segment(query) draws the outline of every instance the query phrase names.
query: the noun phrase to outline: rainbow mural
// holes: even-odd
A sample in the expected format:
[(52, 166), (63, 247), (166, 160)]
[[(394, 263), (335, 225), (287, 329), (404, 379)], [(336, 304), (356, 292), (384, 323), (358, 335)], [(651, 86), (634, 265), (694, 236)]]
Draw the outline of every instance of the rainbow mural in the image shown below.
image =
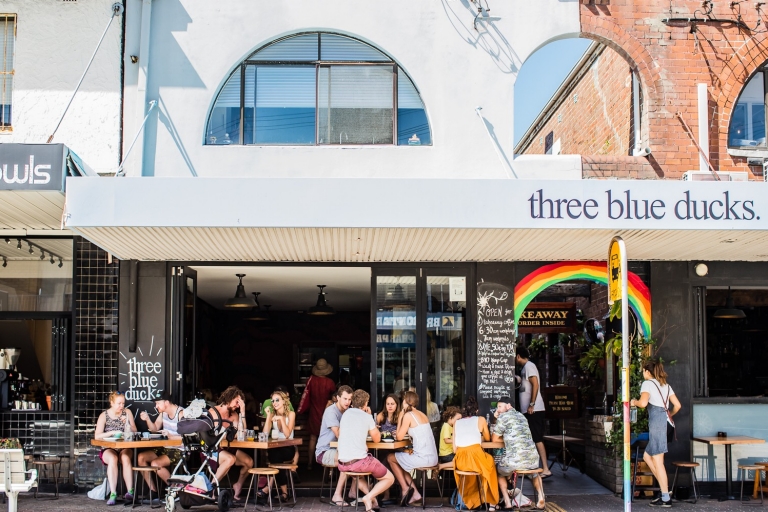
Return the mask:
[[(543, 266), (529, 274), (518, 283), (514, 291), (515, 326), (528, 304), (542, 291), (548, 286), (569, 280), (586, 280), (607, 285), (607, 262), (577, 262), (561, 262)], [(645, 336), (649, 336), (651, 332), (651, 302), (649, 289), (636, 274), (628, 272), (628, 288), (629, 306), (637, 319), (641, 333)]]

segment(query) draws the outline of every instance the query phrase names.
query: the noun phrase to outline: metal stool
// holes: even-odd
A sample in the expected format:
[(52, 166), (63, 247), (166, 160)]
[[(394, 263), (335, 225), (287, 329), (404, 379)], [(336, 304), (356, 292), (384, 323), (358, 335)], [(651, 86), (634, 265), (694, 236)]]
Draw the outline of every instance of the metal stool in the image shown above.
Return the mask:
[[(150, 466), (139, 466), (135, 467), (131, 467), (134, 473), (134, 493), (133, 497), (132, 508), (136, 508), (136, 498), (138, 494), (138, 477), (140, 473), (150, 472), (150, 479), (154, 476), (157, 498), (159, 503), (159, 480), (158, 475), (159, 468)], [(152, 504), (152, 490), (150, 485), (142, 477), (142, 482), (149, 490), (149, 494), (150, 508), (160, 508), (163, 504), (158, 503), (156, 506)], [(139, 499), (139, 505), (141, 505), (141, 499)]]
[(458, 470), (454, 469), (454, 474), (459, 476), (460, 486), (461, 490), (459, 492), (463, 497), (464, 495), (466, 477), (470, 477), (474, 476), (477, 480), (478, 488), (481, 500), (481, 507), (486, 505), (486, 500), (484, 491), (482, 483), (481, 474), (477, 472), (470, 471), (466, 471)]
[(755, 465), (763, 466), (763, 469), (760, 471), (755, 471), (755, 476), (753, 488), (753, 493), (752, 498), (757, 500), (758, 494), (758, 488), (761, 484), (759, 483), (761, 474), (761, 472), (765, 472), (768, 477), (768, 462), (756, 462)]
[[(276, 488), (275, 476), (279, 473), (278, 469), (266, 467), (268, 468), (250, 468), (247, 473), (251, 475), (251, 479), (248, 490), (244, 507), (244, 512), (247, 512), (247, 506), (254, 479), (255, 477), (257, 480), (257, 488), (258, 486), (258, 476), (266, 476), (267, 480), (269, 507), (269, 511), (273, 510), (272, 499), (272, 484), (274, 483)], [(278, 501), (281, 507), (276, 510), (282, 510), (282, 503), (278, 489)]]
[(280, 470), (286, 471), (288, 478), (290, 490), (293, 502), (293, 506), (297, 505), (296, 504), (296, 500), (294, 484), (292, 473), (297, 470), (298, 466), (294, 464), (288, 463), (283, 463), (279, 464), (269, 464), (268, 467)]
[[(344, 472), (347, 478), (350, 483), (350, 491), (351, 487), (352, 478), (356, 479), (357, 484), (356, 488), (355, 503), (355, 511), (358, 508), (360, 487), (360, 478), (365, 477), (367, 483), (368, 477), (372, 474), (369, 472)], [(343, 497), (347, 496), (347, 486), (346, 481), (341, 492)], [(339, 508), (343, 509), (343, 503), (344, 499), (342, 499), (342, 506)]]
[(702, 472), (702, 481), (709, 481), (708, 475), (709, 477), (710, 461), (712, 462), (711, 467), (713, 474), (713, 480), (717, 482), (717, 477), (716, 462), (718, 457), (714, 455), (693, 455), (694, 463), (697, 459), (701, 459), (700, 463)]
[[(520, 497), (524, 496), (523, 489), (526, 475), (538, 475), (543, 472), (543, 468), (535, 468), (537, 469), (523, 470), (519, 470), (515, 471), (515, 478), (520, 481), (519, 495), (517, 491), (516, 482), (513, 488), (513, 493), (515, 497), (520, 496)], [(518, 502), (518, 507), (515, 509), (519, 512), (521, 510), (519, 506), (519, 501), (523, 501), (521, 498)]]
[[(331, 503), (333, 499), (335, 488), (333, 484), (334, 478), (334, 471), (337, 470), (337, 466), (323, 465), (323, 473), (321, 482), (320, 495), (320, 503)], [(329, 487), (329, 493), (327, 501), (323, 496), (323, 495), (326, 472), (329, 474), (329, 478), (330, 482)]]
[[(744, 465), (738, 465), (738, 469), (745, 471), (754, 471), (758, 473), (761, 471), (765, 470), (765, 466), (759, 465), (752, 465), (746, 464)], [(758, 479), (759, 481), (760, 497), (760, 501), (759, 505), (763, 505), (763, 492), (762, 481)], [(741, 483), (741, 488), (740, 499), (744, 505), (743, 497), (743, 493), (744, 483), (745, 478), (742, 478)]]
[(671, 493), (675, 496), (675, 499), (677, 499), (676, 492), (676, 484), (679, 468), (690, 469), (690, 473), (692, 482), (692, 486), (694, 494), (694, 500), (691, 502), (690, 500), (687, 502), (693, 503), (697, 503), (698, 497), (696, 487), (696, 482), (695, 469), (701, 465), (696, 462), (688, 462), (681, 461), (677, 462), (672, 462), (675, 467), (675, 472), (671, 489)]
[[(433, 505), (429, 507), (426, 507), (426, 484), (427, 480), (426, 476), (428, 471), (432, 471), (437, 473), (439, 480), (440, 469), (440, 465), (427, 467), (415, 468), (416, 471), (421, 471), (422, 489), (421, 496), (422, 494), (422, 509), (429, 508), (441, 508), (444, 506), (443, 503), (444, 496), (443, 495), (443, 490), (440, 485), (438, 479), (437, 483), (438, 489), (440, 496), (440, 503), (437, 505)], [(451, 464), (451, 470), (453, 470), (453, 464)]]
[[(55, 493), (53, 497), (45, 498), (54, 500), (59, 498), (58, 485), (58, 480), (60, 476), (61, 466), (61, 458), (57, 460), (48, 460), (44, 459), (36, 460), (32, 460), (31, 464), (37, 468), (39, 477), (42, 471), (43, 478), (49, 478), (48, 473), (48, 468), (52, 466), (51, 471), (57, 470), (54, 474)], [(34, 498), (38, 499), (39, 479), (38, 480), (38, 484), (35, 488)], [(58, 470), (54, 467), (58, 464)]]

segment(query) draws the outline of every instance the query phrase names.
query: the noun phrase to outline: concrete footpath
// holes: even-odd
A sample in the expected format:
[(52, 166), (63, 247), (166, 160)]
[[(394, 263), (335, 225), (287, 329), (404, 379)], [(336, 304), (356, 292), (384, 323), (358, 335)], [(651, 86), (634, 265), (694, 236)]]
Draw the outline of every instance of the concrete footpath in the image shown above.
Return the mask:
[[(36, 499), (31, 495), (21, 495), (19, 499), (19, 512), (74, 512), (117, 511), (125, 509), (122, 502), (113, 507), (107, 507), (105, 503), (92, 500), (83, 495), (63, 495), (57, 500)], [(556, 496), (548, 496), (547, 512), (577, 512), (610, 511), (614, 512), (623, 510), (623, 500), (612, 495), (598, 495)], [(699, 510), (724, 512), (748, 510), (750, 508), (735, 501), (721, 503), (714, 500), (703, 499), (694, 504), (674, 502), (673, 509), (692, 511)], [(339, 508), (322, 503), (316, 498), (300, 498), (294, 510), (310, 512), (339, 512)], [(633, 503), (633, 510), (652, 510), (646, 499)], [(214, 507), (196, 507), (190, 510), (218, 510)], [(405, 509), (397, 507), (387, 507), (386, 510), (397, 512)], [(143, 505), (136, 510), (153, 510), (147, 505)], [(454, 511), (448, 506), (440, 510), (447, 512)], [(408, 507), (408, 511), (415, 512), (422, 509)], [(345, 510), (353, 511), (355, 507), (345, 508)], [(358, 512), (364, 512), (363, 507), (359, 507)], [(181, 507), (177, 505), (177, 511), (182, 512)], [(254, 510), (253, 506), (249, 505), (248, 510)], [(763, 510), (763, 507), (758, 507), (753, 510)], [(0, 510), (7, 510), (5, 505)], [(765, 506), (768, 511), (768, 501)]]

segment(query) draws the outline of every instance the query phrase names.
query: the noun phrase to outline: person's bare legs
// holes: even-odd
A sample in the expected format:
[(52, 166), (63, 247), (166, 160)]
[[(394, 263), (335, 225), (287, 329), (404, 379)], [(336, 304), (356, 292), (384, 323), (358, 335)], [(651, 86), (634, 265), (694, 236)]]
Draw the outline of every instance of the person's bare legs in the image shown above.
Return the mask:
[[(336, 488), (333, 495), (332, 502), (337, 503), (341, 503), (344, 499), (342, 494), (346, 482), (347, 476), (345, 472), (340, 472)], [(351, 485), (352, 490), (356, 489), (356, 485), (354, 481)]]
[(315, 453), (318, 436), (313, 434), (310, 435), (308, 450), (309, 456), (308, 458), (307, 469), (310, 470), (312, 469), (313, 459), (314, 458), (313, 454)]
[(238, 480), (233, 485), (233, 490), (235, 499), (239, 500), (241, 491), (248, 474), (248, 470), (253, 467), (253, 458), (241, 450), (237, 450), (235, 456), (235, 465), (240, 466), (241, 468)]
[(538, 499), (536, 506), (537, 509), (544, 509), (546, 505), (542, 478), (538, 474), (532, 478), (533, 486), (537, 493)]
[(539, 442), (535, 444), (540, 457), (540, 461), (543, 471), (542, 475), (550, 475), (552, 474), (549, 468), (548, 463), (546, 448), (543, 442)]
[(218, 454), (218, 467), (215, 473), (215, 478), (217, 481), (218, 485), (220, 485), (223, 479), (227, 474), (230, 469), (235, 463), (236, 459), (235, 456), (228, 452), (224, 451), (220, 451)]
[[(131, 490), (133, 485), (132, 478), (132, 466), (133, 468), (132, 459), (133, 453), (132, 449), (123, 449), (120, 453), (120, 461), (122, 465), (123, 475), (124, 482), (126, 483), (126, 489)], [(135, 492), (135, 489), (132, 490)]]
[[(170, 464), (170, 459), (165, 455), (159, 457), (154, 451), (145, 451), (138, 454), (138, 462), (139, 466), (149, 466), (163, 468)], [(152, 492), (158, 492), (154, 487), (154, 481), (150, 478), (150, 474), (147, 472), (142, 472), (142, 476), (145, 481)], [(162, 479), (166, 482), (170, 473), (166, 471), (164, 472), (169, 475)], [(160, 476), (160, 469), (158, 472), (158, 476)]]
[(500, 493), (504, 501), (505, 507), (507, 509), (512, 509), (512, 503), (508, 493), (508, 482), (507, 477), (498, 474), (498, 484), (500, 489)]
[(111, 493), (116, 493), (119, 469), (118, 471), (118, 457), (115, 451), (108, 449), (102, 453), (102, 459), (107, 466), (107, 477)]
[[(387, 461), (395, 479), (396, 479), (402, 490), (401, 500), (408, 493), (408, 489), (412, 486), (413, 481), (409, 473), (405, 472), (400, 466), (396, 458), (395, 453), (389, 453), (387, 456)], [(411, 499), (409, 503), (417, 501), (422, 498), (415, 485), (413, 487), (414, 491)]]
[(664, 454), (650, 455), (646, 452), (643, 456), (643, 458), (656, 478), (659, 484), (660, 492), (663, 494), (669, 494), (668, 483), (668, 479), (664, 463)]
[[(362, 499), (366, 509), (366, 511), (370, 511), (373, 507), (378, 505), (377, 502), (376, 497), (381, 494), (393, 485), (395, 479), (391, 471), (387, 471), (386, 475), (377, 481), (375, 485)], [(362, 480), (360, 488), (362, 488), (364, 482)]]

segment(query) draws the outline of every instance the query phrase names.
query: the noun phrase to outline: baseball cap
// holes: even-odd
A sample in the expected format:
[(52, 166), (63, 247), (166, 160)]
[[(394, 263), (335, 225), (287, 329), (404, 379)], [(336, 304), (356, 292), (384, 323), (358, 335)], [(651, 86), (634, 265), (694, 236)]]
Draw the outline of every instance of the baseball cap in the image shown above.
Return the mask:
[(172, 399), (171, 395), (169, 391), (162, 391), (158, 396), (154, 398), (154, 401), (171, 401)]
[(497, 399), (497, 404), (500, 403), (512, 404), (511, 398), (508, 396), (503, 396)]

